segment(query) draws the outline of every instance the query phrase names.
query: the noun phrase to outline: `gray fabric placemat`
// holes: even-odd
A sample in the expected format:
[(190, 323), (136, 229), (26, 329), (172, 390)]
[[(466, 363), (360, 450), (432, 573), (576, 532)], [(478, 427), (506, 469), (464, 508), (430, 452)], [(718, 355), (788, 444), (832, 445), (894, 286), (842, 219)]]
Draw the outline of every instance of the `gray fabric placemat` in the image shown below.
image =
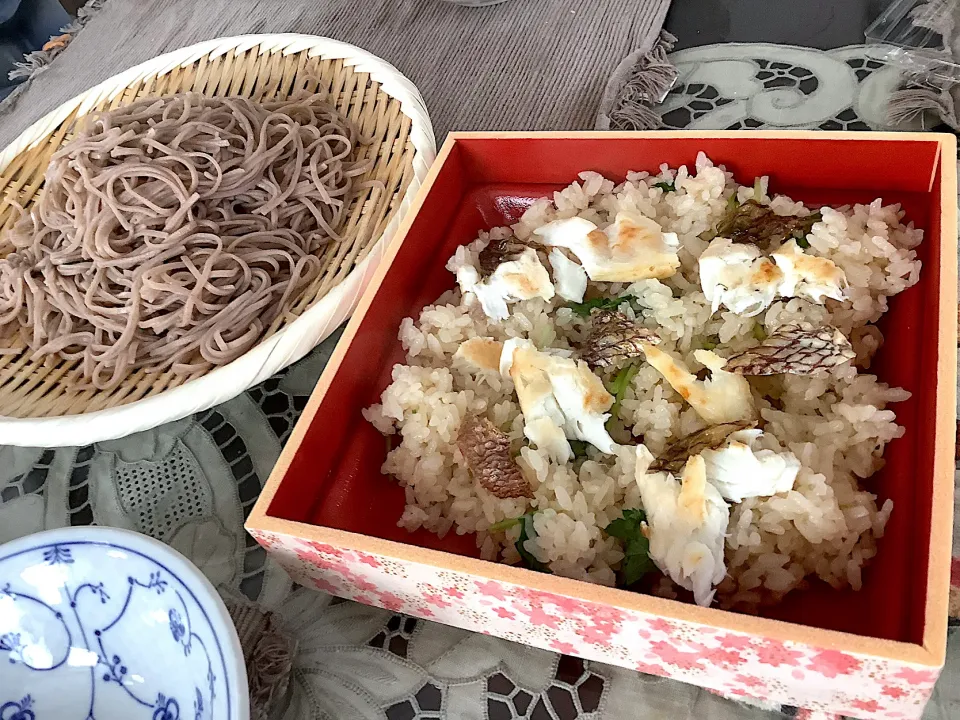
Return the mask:
[(425, 99), (440, 144), (449, 130), (592, 129), (606, 81), (621, 59), (634, 51), (647, 52), (657, 38), (671, 0), (590, 0), (512, 0), (493, 7), (469, 8), (438, 0), (108, 0), (65, 51), (10, 104), (0, 108), (0, 146), (6, 145), (32, 122), (70, 98), (121, 71), (163, 53), (208, 39), (251, 33), (294, 32), (327, 36), (357, 45), (392, 63), (418, 86)]

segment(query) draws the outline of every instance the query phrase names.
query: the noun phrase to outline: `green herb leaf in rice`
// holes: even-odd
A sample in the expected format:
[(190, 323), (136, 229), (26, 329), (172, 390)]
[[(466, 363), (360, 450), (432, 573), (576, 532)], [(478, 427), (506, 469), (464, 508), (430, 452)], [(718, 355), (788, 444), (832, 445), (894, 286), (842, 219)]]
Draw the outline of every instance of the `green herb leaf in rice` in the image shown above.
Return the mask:
[(584, 441), (573, 439), (568, 440), (570, 445), (575, 459), (585, 458), (587, 454), (588, 443)]
[(606, 297), (600, 297), (580, 303), (571, 303), (567, 306), (578, 316), (586, 318), (590, 316), (593, 310), (616, 310), (624, 303), (635, 301), (637, 299), (632, 295), (622, 295), (624, 296), (610, 298)]
[(491, 533), (504, 532), (517, 525), (522, 522), (524, 516), (509, 518), (493, 524), (489, 526), (488, 531)]
[(639, 364), (631, 364), (622, 368), (612, 380), (605, 383), (608, 391), (614, 396), (614, 402), (610, 410), (611, 419), (617, 418), (623, 400), (627, 389), (633, 379), (640, 370)]
[(719, 346), (719, 338), (715, 335), (702, 338), (699, 345), (701, 349), (711, 351), (715, 349)]
[(815, 223), (822, 220), (822, 214), (817, 212), (802, 216), (792, 215), (781, 215), (755, 199), (750, 199), (741, 204), (728, 205), (723, 216), (712, 232), (706, 233), (700, 237), (705, 240), (711, 240), (717, 237), (727, 238), (735, 243), (753, 244), (762, 248), (791, 239), (802, 240), (809, 248), (809, 242), (805, 239)]
[(516, 549), (526, 567), (537, 572), (549, 572), (547, 566), (535, 558), (525, 547), (525, 541), (536, 538), (536, 531), (534, 527), (533, 520), (534, 513), (528, 513), (520, 518), (521, 524), (521, 528), (520, 535), (515, 544)]
[(655, 565), (649, 556), (649, 540), (644, 534), (646, 515), (642, 509), (623, 509), (623, 516), (609, 524), (605, 529), (606, 534), (622, 541), (624, 545), (624, 555), (618, 579), (620, 586), (629, 587), (636, 583), (646, 574), (657, 569)]

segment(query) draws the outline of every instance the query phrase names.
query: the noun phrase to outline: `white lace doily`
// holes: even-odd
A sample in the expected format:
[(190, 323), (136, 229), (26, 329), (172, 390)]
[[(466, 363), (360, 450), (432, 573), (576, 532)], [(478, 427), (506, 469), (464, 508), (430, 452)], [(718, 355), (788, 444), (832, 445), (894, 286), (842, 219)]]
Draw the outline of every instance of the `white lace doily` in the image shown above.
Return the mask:
[[(650, 719), (756, 720), (796, 716), (796, 708), (754, 709), (678, 682), (578, 660), (332, 598), (316, 592), (294, 590), (290, 581), (241, 527), (336, 342), (339, 333), (287, 371), (235, 399), (197, 416), (120, 440), (85, 447), (48, 450), (0, 447), (0, 543), (45, 528), (94, 524), (128, 527), (168, 542), (194, 561), (226, 595), (240, 595), (278, 612), (298, 642), (290, 693), (274, 716), (289, 720), (360, 718), (372, 720), (497, 720)], [(670, 127), (729, 128), (782, 127), (870, 129), (883, 127), (885, 98), (895, 84), (896, 73), (867, 59), (860, 46), (826, 52), (763, 44), (737, 44), (688, 49), (674, 54), (682, 79), (661, 108), (664, 120)], [(960, 717), (959, 683), (942, 680), (925, 718)], [(960, 677), (960, 647), (952, 636), (946, 677)]]
[[(837, 130), (890, 129), (886, 119), (886, 101), (900, 80), (900, 71), (868, 58), (862, 45), (850, 46), (828, 51), (820, 51), (785, 45), (732, 43), (688, 49), (670, 55), (679, 72), (678, 82), (659, 109), (666, 127), (696, 129), (764, 129), (791, 128)], [(913, 129), (900, 125), (897, 129)]]

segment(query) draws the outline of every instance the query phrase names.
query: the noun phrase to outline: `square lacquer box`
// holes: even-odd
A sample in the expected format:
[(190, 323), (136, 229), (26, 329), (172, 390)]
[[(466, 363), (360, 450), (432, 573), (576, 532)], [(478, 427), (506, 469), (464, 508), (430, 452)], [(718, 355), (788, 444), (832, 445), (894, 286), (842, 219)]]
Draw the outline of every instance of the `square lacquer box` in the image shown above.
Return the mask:
[[(386, 253), (247, 522), (248, 529), (297, 582), (362, 602), (517, 641), (680, 680), (734, 696), (746, 696), (861, 718), (919, 718), (944, 661), (954, 470), (957, 316), (956, 142), (951, 135), (814, 132), (734, 133), (453, 133), (445, 144), (400, 232)], [(885, 468), (868, 481), (871, 491), (894, 501), (894, 511), (860, 591), (836, 591), (815, 582), (757, 616), (700, 607), (480, 560), (473, 537), (450, 535), (441, 540), (424, 530), (412, 534), (396, 526), (405, 502), (402, 487), (379, 471), (386, 452), (384, 438), (361, 417), (361, 409), (378, 401), (395, 363), (404, 361), (397, 330), (403, 317), (414, 316), (456, 282), (444, 266), (457, 245), (471, 242), (480, 230), (515, 221), (533, 198), (548, 196), (572, 182), (582, 170), (595, 170), (619, 182), (628, 171), (656, 171), (660, 164), (692, 166), (699, 150), (732, 171), (741, 184), (767, 173), (775, 190), (808, 203), (898, 202), (926, 236), (918, 251), (924, 265), (919, 284), (894, 298), (880, 325), (887, 339), (873, 367), (882, 380), (909, 389), (913, 398), (894, 407), (907, 434), (887, 447)]]

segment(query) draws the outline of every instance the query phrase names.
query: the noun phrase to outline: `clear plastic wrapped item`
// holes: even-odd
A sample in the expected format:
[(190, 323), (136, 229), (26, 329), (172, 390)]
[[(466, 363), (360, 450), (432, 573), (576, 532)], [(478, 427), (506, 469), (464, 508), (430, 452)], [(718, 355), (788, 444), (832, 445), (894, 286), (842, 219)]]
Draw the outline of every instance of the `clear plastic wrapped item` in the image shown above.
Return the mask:
[(888, 63), (902, 67), (904, 71), (934, 80), (960, 82), (960, 16), (960, 3), (956, 0), (894, 0), (865, 31), (866, 41), (871, 56)]

